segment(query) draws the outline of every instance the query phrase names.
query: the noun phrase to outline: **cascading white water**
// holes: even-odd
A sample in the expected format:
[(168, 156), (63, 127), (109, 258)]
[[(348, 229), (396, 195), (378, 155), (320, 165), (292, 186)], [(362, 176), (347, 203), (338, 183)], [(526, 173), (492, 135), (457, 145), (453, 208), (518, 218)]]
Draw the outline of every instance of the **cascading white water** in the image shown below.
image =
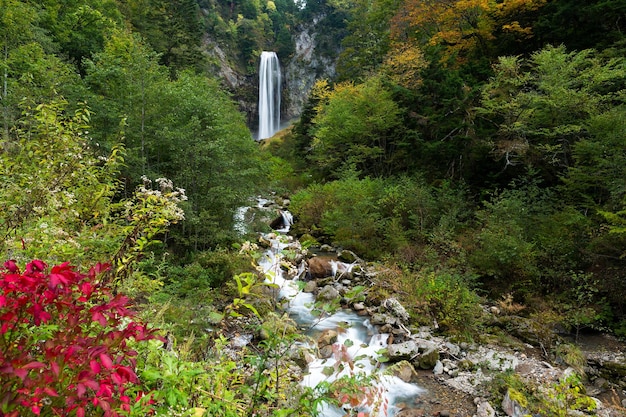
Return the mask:
[(275, 52), (263, 51), (260, 58), (259, 79), (259, 103), (258, 107), (259, 119), (259, 123), (258, 140), (271, 137), (279, 130), (280, 122), (281, 88), (281, 73), (278, 58)]
[[(336, 358), (319, 358), (310, 363), (302, 384), (313, 388), (323, 381), (330, 382), (349, 374), (373, 375), (378, 374), (373, 392), (380, 406), (372, 408), (361, 403), (358, 407), (367, 412), (365, 414), (377, 417), (391, 417), (396, 415), (399, 409), (396, 405), (399, 402), (409, 402), (425, 392), (422, 388), (416, 385), (404, 382), (400, 378), (382, 373), (384, 365), (378, 362), (379, 352), (386, 347), (389, 335), (379, 333), (366, 317), (360, 316), (350, 310), (341, 310), (327, 317), (321, 318), (314, 315), (312, 311), (314, 300), (313, 294), (303, 292), (295, 281), (286, 278), (280, 262), (283, 251), (292, 241), (283, 234), (289, 231), (293, 219), (288, 211), (281, 211), (285, 227), (267, 236), (272, 246), (266, 251), (264, 257), (259, 261), (259, 265), (268, 277), (268, 281), (278, 286), (280, 299), (287, 302), (287, 308), (290, 314), (298, 323), (307, 327), (314, 333), (329, 329), (342, 328), (335, 345), (337, 349), (345, 349), (345, 355), (352, 362), (352, 366), (341, 368)], [(325, 405), (319, 410), (321, 417), (341, 417), (347, 414), (344, 410), (331, 406)], [(333, 265), (333, 273), (349, 272), (351, 265), (335, 261)], [(334, 367), (344, 370), (328, 374), (328, 369)]]

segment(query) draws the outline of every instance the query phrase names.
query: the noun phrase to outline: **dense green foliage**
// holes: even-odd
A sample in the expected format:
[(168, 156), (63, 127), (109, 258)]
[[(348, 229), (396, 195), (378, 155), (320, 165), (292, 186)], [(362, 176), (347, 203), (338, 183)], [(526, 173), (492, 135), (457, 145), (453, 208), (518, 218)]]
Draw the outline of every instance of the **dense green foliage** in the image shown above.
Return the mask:
[[(283, 141), (288, 152), (279, 155), (293, 159), (294, 165), (326, 184), (313, 184), (292, 197), (298, 230), (377, 259), (385, 257), (412, 270), (452, 270), (452, 275), (465, 276), (492, 296), (509, 293), (524, 303), (551, 294), (566, 325), (577, 321), (591, 327), (611, 326), (623, 334), (626, 296), (623, 229), (625, 144), (623, 130), (626, 63), (623, 57), (624, 41), (617, 24), (600, 37), (600, 26), (621, 21), (625, 9), (616, 3), (567, 1), (481, 2), (359, 1), (341, 2), (351, 14), (339, 66), (339, 84), (319, 83), (300, 121)], [(584, 293), (576, 313), (570, 298)], [(576, 25), (557, 25), (566, 19)], [(604, 12), (603, 24), (594, 20)], [(586, 277), (582, 286), (578, 277)]]

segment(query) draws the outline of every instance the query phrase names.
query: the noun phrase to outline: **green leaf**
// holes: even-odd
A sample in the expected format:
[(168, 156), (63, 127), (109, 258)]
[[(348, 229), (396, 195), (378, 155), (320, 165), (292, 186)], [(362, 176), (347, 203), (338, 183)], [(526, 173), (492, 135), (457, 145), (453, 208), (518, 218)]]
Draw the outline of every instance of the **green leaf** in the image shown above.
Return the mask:
[(331, 366), (327, 366), (323, 368), (322, 372), (325, 376), (329, 377), (333, 375), (335, 372), (335, 368)]

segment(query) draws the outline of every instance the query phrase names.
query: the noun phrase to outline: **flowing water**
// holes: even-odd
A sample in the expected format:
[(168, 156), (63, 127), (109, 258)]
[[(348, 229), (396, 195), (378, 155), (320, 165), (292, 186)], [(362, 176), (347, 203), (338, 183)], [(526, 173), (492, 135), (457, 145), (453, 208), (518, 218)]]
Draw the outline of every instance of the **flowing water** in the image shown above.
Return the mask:
[[(298, 242), (290, 242), (290, 237), (286, 236), (292, 219), (288, 211), (281, 211), (285, 227), (276, 234), (267, 235), (271, 242), (271, 246), (259, 264), (264, 270), (269, 281), (280, 287), (279, 296), (291, 316), (302, 328), (308, 329), (308, 334), (314, 337), (329, 329), (337, 330), (338, 336), (333, 348), (335, 354), (330, 359), (318, 358), (309, 364), (307, 373), (302, 382), (303, 386), (314, 387), (323, 381), (332, 382), (345, 375), (353, 376), (357, 375), (372, 376), (372, 386), (368, 389), (370, 400), (375, 406), (360, 404), (352, 411), (363, 411), (379, 417), (390, 417), (395, 415), (399, 409), (397, 405), (403, 403), (410, 406), (425, 390), (416, 385), (404, 382), (397, 377), (383, 374), (384, 364), (377, 360), (386, 346), (389, 335), (379, 333), (366, 317), (358, 315), (352, 310), (343, 309), (322, 318), (313, 314), (314, 294), (302, 292), (295, 281), (286, 278), (280, 266), (282, 250)], [(322, 417), (340, 417), (346, 415), (346, 411), (332, 406), (325, 406), (322, 412)], [(350, 265), (337, 262), (335, 268), (350, 270)], [(297, 276), (302, 276), (302, 270)]]
[(259, 102), (258, 106), (259, 120), (258, 139), (265, 139), (274, 135), (280, 129), (281, 86), (281, 72), (278, 58), (275, 52), (263, 51), (260, 58), (259, 77)]

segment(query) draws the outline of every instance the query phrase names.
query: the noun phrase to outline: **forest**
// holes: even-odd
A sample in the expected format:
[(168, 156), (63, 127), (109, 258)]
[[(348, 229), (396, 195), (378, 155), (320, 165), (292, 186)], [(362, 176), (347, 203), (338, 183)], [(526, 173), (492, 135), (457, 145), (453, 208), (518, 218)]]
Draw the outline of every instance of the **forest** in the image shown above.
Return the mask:
[[(626, 0), (0, 0), (0, 265), (0, 416), (318, 416), (321, 402), (341, 404), (359, 397), (355, 379), (312, 389), (302, 387), (282, 359), (299, 340), (294, 331), (280, 326), (281, 311), (257, 266), (260, 253), (254, 250), (258, 234), (271, 229), (260, 219), (243, 235), (236, 227), (238, 208), (254, 205), (258, 195), (287, 202), (295, 220), (289, 233), (308, 246), (328, 245), (350, 251), (384, 271), (365, 296), (371, 299), (396, 296), (410, 312), (412, 327), (438, 323), (438, 331), (460, 343), (478, 343), (509, 336), (485, 316), (484, 305), (506, 305), (533, 326), (546, 361), (575, 362), (576, 343), (564, 345), (543, 333), (557, 329), (563, 334), (602, 333), (623, 341), (626, 333)], [(317, 80), (297, 121), (271, 139), (255, 142), (242, 101), (254, 101), (257, 62), (262, 50), (275, 50), (283, 63), (295, 57), (298, 32), (308, 23), (316, 27), (316, 51), (336, 63), (335, 77)], [(545, 416), (566, 416), (566, 411), (509, 376), (503, 385), (514, 386)], [(218, 76), (221, 61), (209, 52), (214, 43), (225, 52), (228, 66), (249, 84), (234, 91)], [(248, 349), (229, 354), (229, 337), (244, 332), (264, 334)], [(347, 408), (346, 415), (370, 416)], [(579, 400), (578, 386), (567, 392)]]

